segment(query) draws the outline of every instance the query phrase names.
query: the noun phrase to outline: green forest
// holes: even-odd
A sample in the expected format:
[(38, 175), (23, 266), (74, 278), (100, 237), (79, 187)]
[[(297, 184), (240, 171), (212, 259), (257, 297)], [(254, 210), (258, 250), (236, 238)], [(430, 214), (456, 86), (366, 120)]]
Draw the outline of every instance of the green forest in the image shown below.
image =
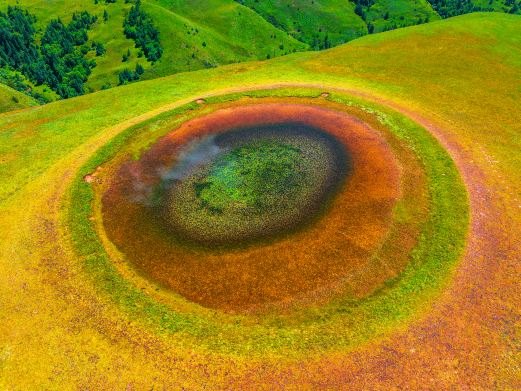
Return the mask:
[[(6, 13), (0, 11), (0, 80), (16, 90), (25, 91), (31, 88), (24, 82), (24, 78), (37, 86), (46, 85), (61, 98), (68, 98), (84, 94), (85, 90), (84, 85), (96, 64), (95, 58), (89, 58), (89, 54), (95, 53), (95, 56), (103, 56), (106, 51), (103, 42), (89, 41), (88, 31), (98, 20), (97, 16), (91, 15), (88, 11), (74, 12), (70, 23), (65, 23), (59, 18), (50, 20), (39, 38), (35, 26), (37, 18), (26, 9), (8, 6)], [(152, 21), (140, 8), (140, 1), (136, 0), (122, 26), (126, 37), (133, 40), (145, 58), (153, 63), (161, 57), (163, 50), (159, 42), (159, 34)], [(144, 68), (138, 64), (133, 73), (125, 68), (119, 75), (120, 84), (137, 80), (144, 72)], [(35, 93), (35, 97), (45, 103), (45, 97)], [(124, 54), (122, 61), (126, 61)]]

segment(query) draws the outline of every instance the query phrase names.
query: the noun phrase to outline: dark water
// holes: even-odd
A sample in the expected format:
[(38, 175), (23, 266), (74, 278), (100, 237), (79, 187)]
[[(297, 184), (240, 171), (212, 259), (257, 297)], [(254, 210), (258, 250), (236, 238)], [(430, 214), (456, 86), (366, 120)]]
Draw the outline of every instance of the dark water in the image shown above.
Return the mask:
[[(150, 193), (150, 198), (146, 204), (150, 212), (145, 214), (157, 223), (167, 235), (185, 245), (216, 247), (235, 247), (268, 240), (272, 240), (306, 227), (321, 216), (326, 210), (336, 192), (352, 170), (349, 153), (341, 142), (331, 135), (319, 129), (300, 123), (293, 122), (274, 125), (262, 125), (245, 128), (235, 128), (216, 134), (212, 134), (192, 141), (182, 148), (171, 166), (165, 167), (158, 163), (158, 183)], [(261, 214), (242, 209), (232, 208), (220, 214), (207, 213), (197, 206), (199, 202), (193, 189), (194, 178), (210, 170), (215, 162), (226, 153), (242, 146), (254, 145), (260, 142), (274, 142), (298, 148), (302, 153), (304, 164), (303, 170), (309, 174), (301, 192), (284, 194), (279, 205), (275, 205)]]

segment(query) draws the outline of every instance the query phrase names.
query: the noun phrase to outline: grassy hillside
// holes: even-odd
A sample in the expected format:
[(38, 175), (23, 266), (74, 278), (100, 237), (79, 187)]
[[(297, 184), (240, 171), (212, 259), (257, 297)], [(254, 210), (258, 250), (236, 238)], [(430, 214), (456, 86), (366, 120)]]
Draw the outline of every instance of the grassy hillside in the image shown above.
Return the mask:
[(307, 46), (274, 27), (248, 8), (243, 7), (231, 0), (199, 0), (187, 2), (182, 0), (156, 0), (146, 2), (144, 8), (152, 17), (162, 34), (162, 43), (165, 48), (165, 54), (161, 59), (149, 72), (145, 74), (145, 78), (150, 78), (169, 75), (181, 71), (187, 71), (255, 59), (263, 59), (276, 57), (297, 51), (307, 50)]
[(520, 2), (512, 0), (469, 0), (465, 1), (455, 0), (428, 0), (438, 14), (444, 18), (472, 12), (487, 11), (502, 12), (515, 14), (519, 14), (521, 11), (521, 6)]
[[(182, 71), (187, 71), (244, 61), (278, 56), (307, 49), (307, 45), (292, 38), (285, 33), (277, 29), (248, 8), (242, 6), (231, 0), (192, 1), (189, 3), (182, 1), (143, 0), (142, 9), (151, 16), (160, 33), (160, 41), (165, 50), (161, 59), (153, 65), (142, 58), (138, 58), (138, 50), (134, 48), (134, 42), (123, 35), (123, 19), (132, 5), (121, 0), (114, 3), (70, 0), (35, 1), (29, 0), (0, 0), (0, 10), (5, 10), (8, 5), (17, 5), (27, 10), (37, 17), (36, 27), (42, 32), (51, 19), (60, 18), (65, 22), (71, 21), (72, 13), (85, 10), (99, 18), (89, 31), (89, 40), (103, 42), (107, 52), (102, 56), (96, 57), (91, 53), (89, 58), (94, 58), (97, 63), (86, 85), (88, 90), (93, 91), (118, 84), (118, 74), (125, 68), (133, 69), (138, 62), (145, 67), (144, 79), (168, 75)], [(122, 62), (122, 57), (130, 49), (131, 55), (127, 62)], [(109, 18), (104, 22), (103, 14), (106, 9)]]
[[(114, 3), (72, 0), (0, 0), (0, 11), (5, 11), (8, 5), (22, 7), (37, 17), (38, 39), (51, 19), (61, 18), (65, 23), (70, 22), (73, 12), (86, 11), (99, 18), (88, 30), (89, 42), (101, 42), (106, 48), (104, 55), (96, 56), (92, 50), (87, 55), (87, 59), (96, 61), (96, 65), (84, 86), (85, 93), (116, 86), (119, 82), (118, 75), (125, 69), (134, 70), (138, 63), (145, 68), (145, 72), (141, 79), (151, 79), (181, 72), (190, 71), (251, 60), (272, 58), (298, 51), (333, 47), (363, 35), (436, 20), (440, 18), (436, 10), (444, 17), (477, 9), (487, 9), (511, 13), (516, 4), (508, 0), (474, 0), (465, 7), (458, 7), (451, 2), (441, 2), (422, 0), (323, 1), (251, 0), (199, 0), (187, 2), (182, 0), (142, 0), (142, 9), (150, 16), (160, 35), (160, 42), (164, 49), (164, 55), (154, 64), (139, 56), (140, 50), (136, 49), (133, 41), (124, 36), (122, 27), (124, 19), (133, 3), (119, 0)], [(48, 98), (55, 99), (55, 94), (44, 92)], [(130, 53), (128, 60), (123, 62), (124, 53)]]
[(3, 84), (0, 84), (0, 113), (15, 110), (32, 106), (38, 105), (38, 102), (34, 99), (30, 97)]
[[(249, 7), (275, 26), (287, 32), (292, 36), (308, 44), (315, 49), (322, 49), (349, 41), (359, 36), (428, 22), (452, 16), (478, 11), (493, 11), (511, 13), (521, 13), (521, 7), (516, 1), (498, 0), (439, 1), (435, 0), (381, 0), (323, 1), (319, 0), (309, 1), (301, 0), (297, 1), (283, 0), (235, 0)], [(328, 41), (324, 42), (327, 34)]]
[(441, 18), (432, 8), (426, 0), (403, 0), (399, 1), (387, 0), (376, 0), (372, 6), (366, 11), (366, 21), (374, 26), (374, 32), (384, 31), (402, 27), (434, 21)]
[(315, 49), (322, 49), (326, 47), (336, 46), (361, 36), (367, 34), (367, 25), (354, 11), (355, 5), (349, 1), (339, 0), (318, 0), (314, 1), (302, 0), (294, 1), (282, 0), (265, 0), (261, 1), (251, 0), (239, 0), (238, 2), (250, 8), (259, 14), (265, 19), (275, 26), (301, 41), (306, 43)]
[[(439, 15), (435, 12), (426, 0), (401, 0), (397, 1), (383, 0), (373, 0), (367, 5), (363, 2), (338, 0), (330, 1), (248, 0), (236, 0), (242, 4), (249, 7), (261, 15), (272, 24), (316, 49), (338, 45), (369, 33), (383, 31), (439, 19)], [(357, 2), (361, 4), (358, 9), (356, 6)]]
[[(363, 37), (328, 51), (297, 53), (267, 61), (259, 61), (177, 74), (0, 115), (0, 229), (6, 240), (0, 241), (0, 386), (7, 389), (76, 388), (162, 388), (197, 388), (209, 384), (223, 388), (342, 388), (420, 389), (424, 388), (517, 389), (519, 368), (519, 272), (521, 220), (521, 110), (521, 16), (483, 12)], [(470, 196), (472, 222), (466, 255), (460, 262), (453, 278), (436, 303), (425, 307), (413, 324), (407, 324), (383, 340), (376, 340), (351, 352), (335, 351), (331, 357), (306, 357), (298, 360), (280, 359), (261, 352), (252, 357), (214, 355), (194, 345), (185, 348), (174, 341), (137, 324), (104, 297), (98, 298), (81, 270), (82, 259), (72, 259), (62, 210), (70, 198), (69, 186), (81, 166), (97, 151), (127, 129), (199, 98), (240, 90), (278, 86), (285, 83), (298, 86), (318, 100), (326, 99), (320, 93), (344, 89), (346, 105), (362, 98), (399, 111), (435, 134), (455, 159)], [(301, 336), (314, 342), (312, 333)]]
[[(516, 86), (514, 68), (508, 72), (501, 71), (504, 64), (493, 57), (484, 57), (479, 54), (480, 47), (486, 45), (487, 54), (507, 56), (510, 65), (520, 65), (518, 25), (519, 17), (499, 14), (476, 14), (456, 19), (368, 36), (319, 54), (307, 52), (265, 62), (243, 64), (203, 71), (184, 73), (165, 79), (147, 81), (142, 84), (119, 87), (115, 90), (101, 92), (70, 101), (57, 102), (47, 107), (22, 113), (18, 123), (2, 134), (7, 143), (10, 136), (28, 126), (33, 127), (32, 121), (42, 115), (40, 110), (44, 110), (45, 116), (56, 119), (37, 126), (31, 136), (19, 140), (16, 147), (23, 162), (0, 166), (0, 179), (4, 174), (10, 177), (9, 183), (0, 190), (0, 200), (24, 183), (11, 175), (29, 180), (39, 175), (50, 163), (46, 155), (53, 161), (103, 128), (141, 114), (172, 101), (199, 94), (207, 90), (229, 88), (238, 84), (257, 84), (298, 80), (314, 83), (320, 80), (324, 82), (361, 85), (392, 92), (394, 97), (414, 94), (419, 101), (434, 102), (439, 98), (457, 92), (453, 88), (447, 90), (446, 85), (458, 84), (460, 92), (468, 85), (489, 85), (492, 90), (495, 82), (507, 91), (490, 94), (481, 89), (473, 90), (476, 102), (489, 102), (491, 96), (497, 97), (488, 104), (503, 113), (519, 92)], [(461, 100), (446, 99), (439, 108), (451, 113)], [(484, 103), (465, 108), (480, 114), (482, 109), (489, 106)], [(470, 29), (477, 39), (457, 39)], [(57, 126), (62, 130), (58, 135), (48, 137)], [(505, 115), (511, 127), (515, 125), (510, 115)], [(520, 141), (513, 135), (510, 141), (516, 146)], [(454, 50), (451, 45), (458, 45), (464, 56)], [(476, 132), (484, 129), (482, 123), (476, 124)], [(474, 66), (470, 67), (461, 58), (468, 58)], [(66, 129), (78, 136), (71, 138)], [(15, 120), (4, 117), (1, 122)], [(36, 153), (42, 159), (33, 159)], [(372, 52), (378, 48), (377, 55)]]

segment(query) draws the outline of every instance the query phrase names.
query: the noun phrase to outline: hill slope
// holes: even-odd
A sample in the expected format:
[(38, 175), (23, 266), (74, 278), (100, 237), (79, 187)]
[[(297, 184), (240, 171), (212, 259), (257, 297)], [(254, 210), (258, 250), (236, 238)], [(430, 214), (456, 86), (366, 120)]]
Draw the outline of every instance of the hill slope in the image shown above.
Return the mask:
[(366, 10), (366, 21), (374, 26), (374, 32), (378, 32), (434, 21), (441, 18), (432, 8), (426, 0), (403, 0), (399, 1), (387, 0), (377, 0)]
[(171, 1), (165, 0), (147, 1), (144, 8), (153, 18), (162, 34), (162, 42), (165, 48), (165, 55), (149, 72), (145, 74), (145, 78), (150, 78), (169, 75), (181, 71), (187, 71), (249, 60), (271, 58), (298, 51), (307, 50), (307, 46), (274, 27), (249, 9), (229, 0), (199, 0), (187, 2), (182, 0)]
[(400, 0), (396, 1), (384, 0), (360, 1), (343, 1), (339, 0), (329, 1), (318, 0), (312, 1), (301, 0), (297, 1), (281, 0), (236, 0), (242, 4), (249, 7), (274, 25), (317, 50), (341, 44), (363, 35), (417, 24), (439, 19), (439, 15), (435, 12), (426, 0)]
[(481, 11), (493, 11), (509, 13), (521, 13), (521, 5), (515, 1), (503, 0), (469, 0), (465, 1), (453, 0), (446, 1), (430, 0), (373, 0), (329, 1), (317, 0), (311, 1), (299, 0), (295, 1), (285, 0), (235, 0), (252, 9), (275, 26), (287, 32), (292, 36), (308, 44), (315, 49), (322, 49), (343, 43), (365, 34), (384, 31), (414, 25), (467, 13)]
[(238, 2), (252, 9), (272, 24), (315, 49), (322, 49), (338, 45), (367, 34), (367, 25), (355, 12), (355, 5), (348, 1), (338, 0), (323, 0), (309, 1), (303, 0), (293, 1), (265, 0), (261, 1), (249, 0), (240, 0)]
[[(0, 0), (0, 11), (5, 11), (8, 6), (19, 6), (36, 16), (36, 42), (40, 40), (51, 19), (61, 18), (65, 24), (69, 23), (74, 12), (86, 11), (98, 19), (88, 28), (88, 42), (77, 49), (86, 52), (85, 60), (97, 64), (91, 69), (84, 69), (92, 74), (84, 76), (86, 80), (82, 90), (66, 96), (96, 91), (116, 86), (122, 82), (118, 76), (125, 70), (134, 71), (138, 64), (144, 68), (144, 74), (133, 78), (148, 79), (184, 72), (251, 60), (272, 58), (298, 51), (313, 49), (324, 49), (344, 43), (363, 35), (436, 20), (440, 18), (478, 10), (493, 10), (503, 12), (521, 12), (517, 3), (510, 0), (476, 0), (461, 2), (426, 0), (355, 0), (351, 1), (335, 0), (300, 0), (296, 1), (280, 0), (199, 0), (187, 2), (182, 0), (142, 0), (141, 8), (149, 17), (159, 32), (159, 40), (164, 50), (163, 55), (158, 61), (150, 62), (140, 55), (141, 50), (135, 47), (135, 42), (123, 35), (123, 21), (136, 0), (129, 1), (119, 0), (114, 2), (65, 0), (38, 1), (26, 0)], [(102, 44), (103, 52), (95, 55), (92, 44)], [(55, 99), (55, 94), (44, 92), (45, 98)]]
[[(193, 1), (189, 2), (181, 1), (142, 0), (142, 8), (152, 19), (160, 33), (160, 41), (164, 49), (164, 54), (153, 66), (143, 58), (138, 58), (138, 51), (134, 46), (134, 42), (123, 35), (123, 22), (132, 5), (121, 0), (114, 3), (68, 0), (39, 1), (25, 0), (0, 0), (0, 11), (5, 10), (8, 5), (21, 7), (36, 16), (37, 35), (41, 36), (45, 28), (52, 19), (61, 18), (66, 24), (70, 21), (74, 12), (86, 11), (99, 18), (88, 30), (89, 42), (96, 41), (104, 44), (106, 51), (103, 55), (96, 57), (91, 53), (86, 57), (96, 60), (96, 65), (86, 84), (87, 91), (94, 91), (118, 84), (118, 74), (126, 68), (133, 70), (138, 62), (146, 69), (143, 78), (153, 78), (176, 73), (232, 63), (278, 56), (307, 49), (307, 45), (298, 41), (277, 29), (251, 10), (230, 0)], [(130, 58), (123, 63), (122, 56), (130, 50)]]
[(34, 99), (30, 97), (3, 84), (0, 84), (0, 113), (15, 110), (32, 106), (38, 105), (38, 102)]
[[(451, 93), (462, 92), (466, 85), (488, 85), (493, 92), (494, 82), (502, 88), (496, 93), (479, 89), (473, 90), (473, 101), (483, 103), (465, 107), (466, 111), (474, 110), (476, 118), (487, 106), (504, 113), (510, 126), (515, 126), (513, 118), (504, 111), (516, 105), (515, 98), (519, 92), (513, 80), (521, 62), (518, 16), (482, 13), (363, 37), (348, 44), (319, 53), (311, 52), (299, 53), (265, 62), (254, 62), (179, 74), (159, 80), (152, 80), (90, 95), (78, 99), (56, 102), (44, 109), (46, 114), (51, 120), (39, 131), (17, 143), (21, 159), (28, 160), (21, 166), (30, 179), (42, 172), (31, 165), (47, 166), (45, 155), (60, 156), (76, 145), (110, 124), (123, 121), (172, 101), (214, 89), (230, 88), (236, 84), (246, 85), (297, 80), (314, 83), (318, 80), (332, 84), (347, 85), (360, 85), (380, 91), (391, 91), (395, 99), (405, 94), (423, 102), (433, 102), (431, 106), (443, 108), (449, 115), (463, 98), (449, 99)], [(10, 129), (11, 133), (23, 128), (43, 112), (30, 110), (20, 114), (20, 124)], [(70, 129), (71, 120), (79, 125), (70, 131), (78, 134), (78, 141), (63, 132), (51, 138), (47, 137), (54, 126), (64, 129)], [(10, 193), (9, 188), (19, 181), (10, 176), (10, 185), (0, 190), (0, 199)], [(0, 176), (19, 171), (5, 165), (0, 168)], [(508, 56), (508, 72), (502, 71), (504, 56)], [(470, 30), (475, 39), (464, 39), (465, 32)], [(485, 130), (482, 123), (476, 124), (476, 131)], [(43, 159), (31, 158), (31, 149)], [(512, 137), (512, 144), (517, 145), (520, 141)], [(446, 89), (453, 84), (460, 89)], [(471, 97), (465, 95), (463, 104)], [(38, 145), (38, 151), (34, 150), (33, 145)]]

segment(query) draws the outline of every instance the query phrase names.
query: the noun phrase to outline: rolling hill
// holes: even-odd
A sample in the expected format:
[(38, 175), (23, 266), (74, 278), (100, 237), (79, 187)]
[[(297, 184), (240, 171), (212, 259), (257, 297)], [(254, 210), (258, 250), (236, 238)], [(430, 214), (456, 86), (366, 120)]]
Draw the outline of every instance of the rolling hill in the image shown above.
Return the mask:
[(327, 48), (338, 45), (367, 34), (367, 25), (355, 11), (355, 5), (348, 1), (337, 0), (329, 1), (281, 1), (269, 0), (265, 1), (243, 0), (238, 2), (252, 9), (273, 25), (299, 40), (306, 43), (315, 50)]
[[(308, 46), (277, 29), (251, 10), (230, 0), (195, 1), (189, 3), (182, 1), (143, 1), (142, 9), (150, 15), (160, 32), (164, 53), (163, 57), (153, 65), (145, 59), (138, 57), (138, 51), (134, 46), (134, 42), (123, 34), (123, 20), (133, 4), (121, 1), (113, 3), (65, 0), (48, 2), (24, 0), (20, 1), (2, 0), (0, 4), (0, 10), (6, 9), (8, 5), (20, 7), (27, 10), (37, 18), (35, 25), (38, 38), (52, 19), (61, 18), (66, 24), (70, 21), (74, 12), (86, 11), (99, 19), (89, 28), (89, 42), (102, 42), (106, 50), (104, 54), (96, 57), (91, 53), (87, 54), (87, 59), (93, 59), (97, 62), (86, 84), (86, 91), (93, 91), (118, 85), (118, 74), (126, 68), (133, 70), (138, 62), (145, 68), (144, 79), (164, 76), (179, 72), (213, 67), (230, 63), (278, 56), (296, 51), (306, 50)], [(123, 63), (122, 56), (130, 50), (130, 58)]]
[[(481, 12), (368, 36), (323, 52), (295, 53), (282, 57), (175, 74), (0, 115), (0, 229), (5, 240), (0, 241), (0, 385), (6, 389), (121, 388), (270, 388), (426, 388), (517, 389), (519, 384), (519, 270), (521, 219), (521, 125), (521, 16)], [(449, 268), (436, 263), (419, 285), (404, 288), (414, 306), (405, 310), (400, 302), (372, 308), (372, 297), (331, 316), (315, 318), (315, 308), (294, 318), (264, 318), (223, 314), (186, 303), (174, 310), (164, 304), (178, 296), (156, 296), (159, 286), (132, 288), (136, 280), (94, 278), (105, 266), (96, 245), (99, 214), (88, 216), (97, 203), (90, 195), (90, 172), (111, 157), (110, 153), (125, 148), (126, 136), (137, 136), (136, 144), (127, 153), (139, 153), (162, 126), (174, 130), (182, 120), (210, 112), (212, 106), (236, 99), (249, 103), (285, 99), (315, 105), (343, 105), (382, 126), (392, 126), (405, 142), (426, 133), (431, 144), (446, 151), (429, 191), (433, 192), (456, 172), (462, 181), (455, 180), (453, 190), (464, 186), (466, 196), (456, 204), (450, 190), (436, 207), (463, 205), (462, 214), (429, 216), (439, 224), (448, 224), (463, 233), (465, 250)], [(348, 320), (360, 309), (369, 306), (368, 318), (374, 318), (367, 339), (346, 338), (345, 333), (360, 322)], [(424, 238), (438, 241), (433, 251), (450, 253), (461, 244), (458, 237), (426, 231)], [(422, 305), (415, 301), (440, 272), (445, 277)], [(319, 340), (318, 328), (324, 323), (332, 338)], [(430, 148), (415, 151), (429, 157)], [(198, 323), (205, 315), (212, 323)], [(84, 225), (73, 224), (85, 215)], [(77, 235), (94, 235), (80, 241)], [(468, 206), (470, 226), (464, 216)]]
[[(133, 40), (126, 37), (123, 31), (123, 22), (134, 2), (121, 0), (111, 1), (100, 0), (90, 2), (72, 0), (33, 1), (29, 0), (0, 0), (0, 11), (5, 11), (8, 6), (18, 6), (35, 16), (36, 42), (40, 40), (50, 21), (59, 17), (67, 25), (75, 13), (86, 11), (97, 19), (88, 29), (88, 42), (77, 49), (85, 52), (85, 60), (96, 64), (83, 77), (85, 81), (81, 90), (70, 95), (87, 93), (113, 87), (126, 81), (119, 78), (120, 74), (127, 70), (133, 72), (139, 64), (145, 72), (139, 76), (126, 78), (146, 80), (182, 72), (214, 67), (233, 63), (277, 57), (298, 51), (327, 49), (344, 43), (364, 35), (432, 21), (468, 12), (488, 10), (511, 13), (519, 13), (519, 3), (508, 0), (475, 0), (462, 2), (415, 0), (328, 1), (240, 0), (183, 1), (179, 0), (142, 0), (141, 8), (150, 18), (159, 32), (160, 42), (164, 51), (162, 57), (152, 62), (145, 59)], [(59, 98), (48, 86), (36, 86), (33, 79), (23, 91), (35, 91), (42, 102)], [(103, 51), (96, 55), (90, 44), (102, 45)]]
[(273, 24), (298, 39), (308, 44), (316, 50), (338, 45), (369, 33), (384, 31), (417, 24), (439, 19), (440, 17), (426, 0), (402, 0), (398, 1), (378, 0), (366, 2), (362, 1), (311, 1), (240, 0), (239, 2), (251, 8)]

